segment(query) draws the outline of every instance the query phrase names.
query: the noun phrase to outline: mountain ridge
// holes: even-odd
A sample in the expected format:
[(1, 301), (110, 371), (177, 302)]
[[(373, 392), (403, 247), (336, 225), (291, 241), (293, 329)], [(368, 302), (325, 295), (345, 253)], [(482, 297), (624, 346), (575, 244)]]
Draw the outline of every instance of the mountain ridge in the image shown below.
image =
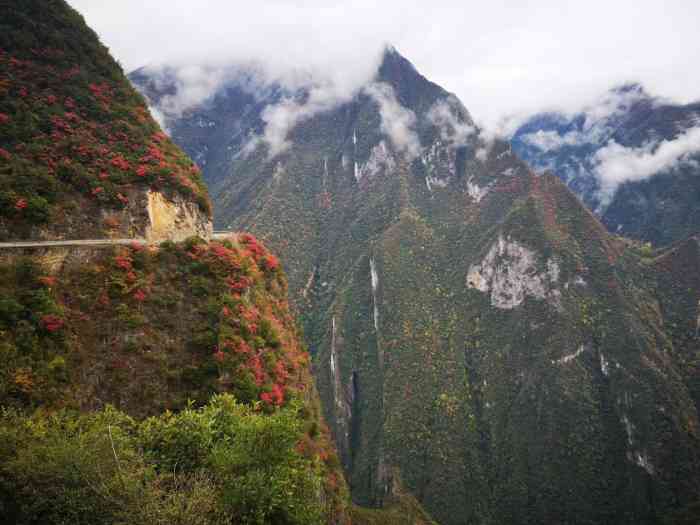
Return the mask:
[[(698, 143), (681, 144), (685, 134), (695, 133), (700, 113), (700, 102), (678, 105), (651, 95), (639, 84), (630, 83), (611, 90), (596, 103), (572, 115), (552, 112), (532, 116), (515, 131), (511, 141), (517, 153), (539, 170), (550, 170), (562, 179), (590, 208), (595, 210), (610, 231), (659, 245), (670, 243), (698, 232), (700, 214), (695, 206), (697, 189), (694, 164), (697, 160)], [(662, 157), (672, 146), (686, 150)], [(628, 166), (636, 166), (636, 172)]]

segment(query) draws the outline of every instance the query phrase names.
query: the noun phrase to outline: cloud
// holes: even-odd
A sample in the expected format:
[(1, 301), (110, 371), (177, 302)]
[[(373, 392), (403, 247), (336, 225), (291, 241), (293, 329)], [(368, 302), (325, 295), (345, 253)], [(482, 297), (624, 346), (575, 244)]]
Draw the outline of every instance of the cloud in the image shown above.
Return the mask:
[(606, 91), (605, 94), (597, 99), (592, 103), (584, 107), (582, 112), (585, 116), (585, 121), (583, 127), (585, 131), (591, 130), (600, 124), (606, 125), (613, 118), (625, 113), (636, 103), (646, 99), (651, 100), (648, 94), (642, 89), (640, 85), (626, 85), (619, 88)]
[(268, 0), (259, 3), (240, 0), (147, 0), (69, 0), (85, 17), (128, 71), (149, 64), (219, 66), (250, 61), (262, 62), (273, 76), (297, 69), (332, 75), (340, 84), (360, 85), (371, 76), (372, 62), (386, 41), (395, 44), (422, 74), (457, 95), (481, 125), (496, 126), (503, 117), (520, 113), (530, 114), (549, 108), (578, 109), (581, 101), (632, 78), (656, 93), (686, 102), (698, 98), (700, 50), (697, 32), (700, 3), (683, 0), (634, 0), (571, 2), (544, 0), (535, 3), (498, 0), (481, 5), (441, 0), (432, 2), (311, 0)]
[(291, 144), (287, 139), (289, 132), (297, 125), (303, 121), (323, 112), (328, 111), (349, 100), (356, 94), (357, 87), (350, 87), (335, 83), (331, 81), (323, 84), (318, 84), (305, 88), (306, 98), (300, 102), (294, 97), (287, 97), (277, 104), (267, 106), (263, 111), (262, 118), (265, 123), (264, 135), (260, 138), (269, 145), (268, 156), (273, 157), (288, 149)]
[(539, 131), (523, 135), (521, 139), (526, 143), (539, 149), (544, 152), (548, 152), (556, 150), (566, 145), (579, 145), (587, 142), (587, 137), (582, 133), (575, 131), (571, 131), (563, 135), (554, 130), (537, 130)]
[(364, 92), (376, 101), (379, 107), (381, 119), (381, 129), (390, 139), (395, 149), (406, 156), (411, 161), (421, 153), (421, 145), (414, 128), (416, 121), (416, 115), (410, 110), (401, 105), (397, 99), (393, 89), (388, 83), (374, 82), (364, 88)]
[(641, 148), (627, 148), (613, 141), (594, 154), (595, 172), (601, 183), (601, 191), (604, 204), (609, 202), (619, 185), (628, 181), (637, 181), (645, 179), (657, 173), (671, 170), (686, 162), (690, 161), (689, 156), (700, 151), (700, 126), (687, 130), (671, 141), (651, 142)]
[(439, 129), (442, 140), (454, 147), (458, 147), (466, 145), (468, 139), (476, 133), (476, 128), (471, 124), (471, 120), (459, 101), (454, 97), (450, 97), (446, 100), (439, 100), (435, 102), (427, 112), (426, 117), (431, 123)]
[(634, 104), (645, 101), (651, 104), (658, 104), (661, 99), (651, 97), (638, 84), (628, 84), (617, 88), (606, 91), (602, 96), (598, 96), (588, 103), (583, 103), (578, 109), (561, 113), (561, 124), (567, 124), (567, 119), (581, 118), (582, 122), (579, 129), (572, 130), (562, 134), (556, 130), (541, 130), (520, 136), (524, 142), (539, 149), (545, 153), (558, 150), (564, 146), (576, 146), (586, 144), (603, 145), (617, 128), (616, 118), (622, 115), (629, 114), (629, 110)]

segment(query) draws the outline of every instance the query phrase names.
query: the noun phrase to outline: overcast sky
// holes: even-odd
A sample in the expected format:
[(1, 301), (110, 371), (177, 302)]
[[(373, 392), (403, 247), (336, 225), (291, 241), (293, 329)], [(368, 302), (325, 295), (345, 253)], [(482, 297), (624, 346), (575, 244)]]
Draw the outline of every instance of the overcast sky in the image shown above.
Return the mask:
[(652, 93), (685, 102), (700, 99), (700, 2), (688, 0), (564, 0), (518, 1), (494, 0), (475, 2), (331, 0), (246, 0), (68, 0), (83, 15), (127, 71), (149, 64), (223, 64), (233, 61), (259, 60), (281, 74), (293, 67), (329, 77), (347, 91), (371, 77), (382, 44), (391, 43), (427, 77), (458, 95), (477, 121), (490, 126), (506, 115), (557, 107), (572, 110), (589, 102), (604, 90), (621, 82), (640, 81)]

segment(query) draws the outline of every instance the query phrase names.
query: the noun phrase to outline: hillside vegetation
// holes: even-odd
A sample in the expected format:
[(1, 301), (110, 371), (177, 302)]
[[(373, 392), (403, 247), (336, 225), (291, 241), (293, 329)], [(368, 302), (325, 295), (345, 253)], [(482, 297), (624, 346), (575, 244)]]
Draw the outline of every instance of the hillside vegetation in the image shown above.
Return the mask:
[(103, 237), (118, 231), (123, 237), (144, 236), (146, 210), (142, 203), (141, 192), (149, 190), (163, 192), (171, 197), (176, 194), (194, 202), (205, 216), (211, 215), (210, 204), (199, 171), (189, 158), (166, 137), (151, 117), (142, 98), (131, 86), (119, 66), (77, 13), (58, 0), (42, 1), (28, 0), (20, 3), (8, 1), (0, 2), (0, 239), (68, 237), (72, 238)]

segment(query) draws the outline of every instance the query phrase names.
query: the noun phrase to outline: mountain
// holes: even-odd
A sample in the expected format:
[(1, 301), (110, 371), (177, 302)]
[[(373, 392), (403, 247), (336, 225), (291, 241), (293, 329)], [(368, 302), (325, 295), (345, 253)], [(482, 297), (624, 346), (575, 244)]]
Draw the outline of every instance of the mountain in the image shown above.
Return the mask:
[[(382, 507), (399, 480), (440, 524), (476, 523), (663, 523), (696, 518), (700, 491), (697, 378), (697, 315), (700, 290), (692, 280), (699, 267), (695, 243), (665, 253), (612, 235), (557, 177), (535, 174), (504, 141), (487, 141), (458, 99), (424, 77), (393, 48), (387, 48), (374, 78), (349, 99), (313, 112), (313, 93), (270, 83), (250, 88), (251, 71), (233, 68), (221, 88), (210, 97), (179, 112), (171, 110), (183, 83), (175, 70), (140, 70), (130, 77), (163, 116), (173, 139), (199, 162), (216, 207), (215, 225), (251, 230), (273, 248), (288, 269), (291, 302), (302, 318), (325, 414), (333, 432), (355, 501), (366, 506)], [(281, 142), (273, 115), (295, 116)], [(684, 291), (682, 306), (673, 302), (669, 281)]]
[(610, 231), (658, 245), (667, 245), (700, 231), (700, 187), (697, 164), (700, 150), (700, 103), (677, 105), (649, 94), (638, 84), (628, 84), (612, 90), (595, 103), (572, 115), (554, 112), (533, 115), (517, 129), (511, 140), (515, 152), (539, 171), (551, 170), (595, 212)]
[[(0, 126), (1, 233), (4, 241), (65, 239), (63, 245), (0, 246), (0, 515), (6, 524), (104, 524), (343, 523), (433, 523), (410, 494), (400, 492), (388, 508), (378, 511), (353, 508), (311, 373), (310, 358), (287, 300), (287, 280), (279, 260), (253, 235), (240, 232), (213, 242), (208, 194), (194, 163), (164, 135), (118, 66), (81, 17), (62, 0), (31, 0), (0, 3)], [(79, 243), (87, 237), (133, 239), (132, 243), (98, 247)]]

